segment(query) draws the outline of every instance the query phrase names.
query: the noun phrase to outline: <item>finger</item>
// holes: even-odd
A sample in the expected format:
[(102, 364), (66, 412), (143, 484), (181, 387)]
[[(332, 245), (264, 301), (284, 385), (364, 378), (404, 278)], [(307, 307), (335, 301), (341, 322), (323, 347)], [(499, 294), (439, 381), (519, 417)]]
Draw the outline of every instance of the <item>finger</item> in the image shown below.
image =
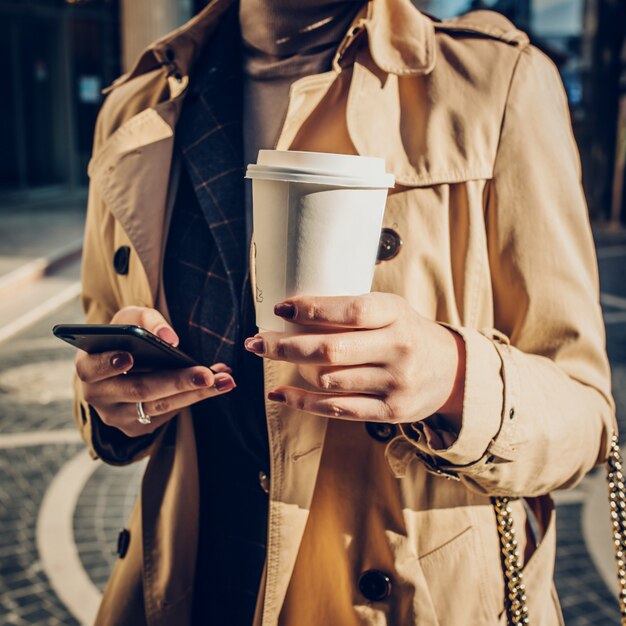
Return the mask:
[(113, 407), (108, 407), (106, 413), (102, 411), (98, 411), (99, 418), (108, 426), (116, 428), (129, 437), (136, 437), (150, 434), (166, 423), (178, 413), (174, 411), (166, 414), (155, 416), (150, 415), (151, 421), (149, 424), (142, 424), (138, 422), (136, 409), (136, 405), (132, 405), (124, 404), (120, 404)]
[(274, 360), (287, 361), (298, 364), (302, 363), (337, 366), (369, 364), (385, 364), (394, 358), (394, 350), (389, 344), (388, 333), (383, 329), (364, 331), (355, 331), (329, 334), (307, 333), (296, 334), (292, 333), (264, 332), (245, 340), (245, 349), (260, 356)]
[(129, 306), (118, 311), (111, 320), (111, 324), (127, 324), (136, 325), (141, 327), (156, 335), (161, 339), (172, 345), (177, 346), (179, 342), (179, 338), (163, 316), (155, 309), (145, 307)]
[(231, 376), (224, 374), (219, 374), (216, 378), (214, 387), (179, 394), (171, 398), (143, 403), (144, 413), (150, 416), (151, 420), (150, 424), (142, 424), (138, 422), (137, 403), (116, 403), (97, 410), (98, 415), (106, 425), (116, 428), (129, 437), (135, 437), (152, 433), (176, 415), (183, 409), (207, 398), (227, 393), (236, 387)]
[(143, 403), (144, 411), (151, 416), (158, 416), (178, 411), (208, 398), (227, 393), (236, 387), (234, 380), (230, 376), (222, 374), (216, 377), (215, 385), (213, 387), (184, 392), (168, 397), (161, 398), (155, 401)]
[[(170, 370), (110, 378), (88, 387), (85, 391), (85, 399), (91, 404), (96, 405), (101, 404), (147, 402), (168, 397), (184, 392), (213, 387), (216, 378), (209, 368), (200, 366), (178, 370)], [(220, 375), (232, 378), (229, 374), (224, 373)]]
[(225, 364), (226, 363), (217, 363), (210, 366), (211, 371), (215, 373), (227, 373), (231, 374), (232, 372), (232, 368)]
[(86, 352), (79, 350), (76, 356), (75, 363), (76, 371), (80, 380), (86, 383), (94, 383), (117, 376), (130, 370), (133, 365), (133, 360), (132, 355), (126, 352), (108, 352), (90, 355)]
[(353, 393), (386, 396), (396, 390), (398, 386), (394, 377), (385, 367), (375, 367), (367, 365), (342, 368), (328, 368), (306, 365), (299, 365), (299, 371), (302, 377), (310, 384), (320, 390), (342, 393)]
[(300, 296), (291, 298), (276, 305), (274, 310), (275, 314), (291, 322), (304, 325), (325, 326), (343, 328), (368, 329), (382, 328), (394, 322), (405, 303), (402, 298), (394, 294), (375, 292), (357, 296), (334, 296), (330, 297), (308, 296)]
[(268, 394), (268, 400), (283, 403), (291, 408), (326, 417), (355, 421), (391, 422), (392, 415), (386, 403), (380, 398), (364, 395), (326, 394), (308, 391), (293, 387), (281, 387)]

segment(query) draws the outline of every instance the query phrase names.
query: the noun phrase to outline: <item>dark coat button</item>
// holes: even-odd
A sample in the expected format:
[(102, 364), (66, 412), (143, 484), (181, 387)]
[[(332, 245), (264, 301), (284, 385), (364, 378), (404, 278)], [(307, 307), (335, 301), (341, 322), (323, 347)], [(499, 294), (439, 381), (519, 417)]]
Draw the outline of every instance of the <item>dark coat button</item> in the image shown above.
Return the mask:
[(398, 255), (403, 244), (403, 242), (399, 234), (391, 228), (383, 228), (381, 234), (379, 242), (378, 257), (377, 256), (378, 261), (387, 261), (392, 259)]
[(366, 427), (368, 434), (374, 439), (381, 442), (386, 442), (392, 439), (397, 434), (397, 427), (392, 424), (372, 422), (367, 422)]
[(120, 246), (116, 251), (114, 255), (113, 262), (114, 268), (117, 274), (123, 275), (127, 275), (129, 270), (130, 247), (126, 246)]
[(392, 584), (389, 575), (382, 571), (378, 570), (369, 570), (360, 575), (358, 583), (359, 589), (363, 596), (369, 600), (375, 602), (381, 601), (387, 598), (391, 593)]
[(117, 548), (116, 552), (119, 558), (122, 559), (126, 556), (130, 542), (130, 531), (126, 529), (122, 529), (118, 535)]

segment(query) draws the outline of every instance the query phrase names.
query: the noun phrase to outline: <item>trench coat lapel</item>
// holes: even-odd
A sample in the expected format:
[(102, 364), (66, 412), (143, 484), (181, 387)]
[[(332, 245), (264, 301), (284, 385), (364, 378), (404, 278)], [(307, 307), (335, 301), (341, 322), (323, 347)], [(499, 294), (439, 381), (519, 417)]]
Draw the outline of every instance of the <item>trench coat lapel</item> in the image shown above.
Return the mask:
[[(273, 626), (278, 623), (278, 618), (287, 590), (308, 518), (328, 423), (328, 419), (299, 411), (287, 409), (280, 405), (266, 401), (266, 410), (270, 449), (270, 489), (269, 530), (264, 602), (263, 626)], [(294, 366), (287, 363), (264, 360), (265, 391), (284, 385), (305, 385)], [(261, 622), (255, 621), (255, 626)]]
[[(273, 626), (277, 624), (304, 532), (312, 500), (317, 474), (319, 469), (328, 420), (308, 413), (292, 410), (266, 399), (268, 392), (282, 385), (304, 385), (295, 366), (289, 363), (264, 359), (264, 377), (270, 460), (270, 499), (266, 564), (253, 626)], [(250, 249), (250, 278), (252, 293), (256, 293), (256, 281), (253, 240)]]
[(88, 170), (92, 186), (101, 196), (129, 238), (146, 273), (152, 297), (155, 302), (161, 278), (162, 242), (165, 237), (165, 208), (167, 204), (174, 137), (174, 127), (179, 111), (181, 100), (172, 100), (144, 110), (127, 120), (110, 136), (90, 162)]

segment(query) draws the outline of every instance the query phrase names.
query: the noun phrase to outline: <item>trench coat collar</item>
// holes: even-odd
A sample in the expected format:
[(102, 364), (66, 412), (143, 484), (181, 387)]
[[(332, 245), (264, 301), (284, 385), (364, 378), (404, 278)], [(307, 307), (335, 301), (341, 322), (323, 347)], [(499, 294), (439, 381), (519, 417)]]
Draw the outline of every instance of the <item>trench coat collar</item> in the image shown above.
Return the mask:
[[(360, 16), (351, 27), (339, 47), (336, 58), (344, 54), (354, 39), (354, 33), (363, 29), (367, 30), (370, 53), (374, 61), (382, 71), (398, 75), (415, 75), (429, 73), (435, 66), (435, 34), (432, 20), (414, 7), (410, 0), (368, 0), (364, 18)], [(213, 0), (209, 5), (184, 25), (153, 43), (142, 53), (134, 67), (119, 78), (105, 91), (109, 91), (137, 76), (164, 66), (170, 75), (183, 77), (189, 74), (203, 45), (213, 33), (222, 15), (237, 0)]]

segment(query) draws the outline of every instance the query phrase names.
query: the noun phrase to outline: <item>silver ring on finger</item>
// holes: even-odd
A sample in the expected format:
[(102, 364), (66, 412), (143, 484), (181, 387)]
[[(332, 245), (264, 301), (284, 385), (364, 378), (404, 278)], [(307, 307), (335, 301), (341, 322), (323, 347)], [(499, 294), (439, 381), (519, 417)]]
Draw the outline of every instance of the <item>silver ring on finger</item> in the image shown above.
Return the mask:
[(137, 421), (143, 425), (147, 425), (151, 424), (151, 416), (146, 413), (143, 406), (142, 401), (136, 403)]

